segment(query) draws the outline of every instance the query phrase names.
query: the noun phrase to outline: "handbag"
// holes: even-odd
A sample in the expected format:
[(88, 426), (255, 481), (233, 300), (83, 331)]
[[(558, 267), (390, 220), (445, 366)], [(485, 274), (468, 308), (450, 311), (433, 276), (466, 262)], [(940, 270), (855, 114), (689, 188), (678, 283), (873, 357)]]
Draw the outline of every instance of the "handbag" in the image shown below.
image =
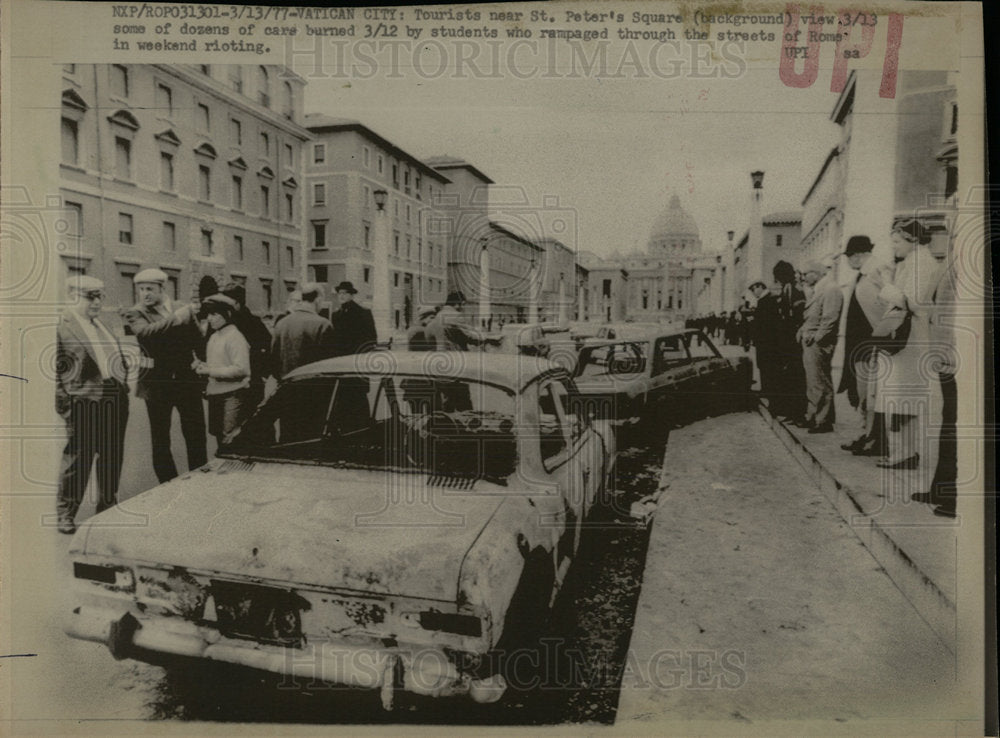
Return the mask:
[(891, 307), (883, 316), (879, 322), (873, 329), (871, 337), (872, 344), (878, 349), (890, 355), (898, 353), (906, 346), (910, 334), (912, 313), (905, 308)]

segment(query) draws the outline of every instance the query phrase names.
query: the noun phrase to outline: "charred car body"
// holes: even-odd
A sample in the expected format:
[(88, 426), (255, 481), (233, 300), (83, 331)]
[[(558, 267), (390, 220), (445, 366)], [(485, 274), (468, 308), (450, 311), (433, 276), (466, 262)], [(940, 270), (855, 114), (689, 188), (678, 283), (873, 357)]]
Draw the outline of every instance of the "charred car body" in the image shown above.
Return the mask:
[(579, 547), (584, 520), (608, 483), (614, 451), (611, 428), (574, 411), (575, 390), (568, 371), (550, 362), (516, 355), (377, 352), (319, 362), (293, 371), (208, 465), (132, 498), (82, 525), (71, 543), (71, 599), (66, 630), (73, 637), (106, 643), (115, 657), (156, 661), (166, 655), (218, 660), (308, 679), (380, 690), (387, 708), (398, 689), (433, 696), (467, 694), (479, 702), (496, 700), (506, 687), (497, 660), (551, 606)]
[(592, 342), (582, 348), (574, 372), (576, 386), (591, 416), (611, 419), (620, 432), (656, 430), (697, 412), (717, 407), (742, 408), (751, 400), (752, 366), (747, 356), (730, 359), (722, 356), (712, 342), (699, 330), (665, 331), (661, 329), (614, 341)]

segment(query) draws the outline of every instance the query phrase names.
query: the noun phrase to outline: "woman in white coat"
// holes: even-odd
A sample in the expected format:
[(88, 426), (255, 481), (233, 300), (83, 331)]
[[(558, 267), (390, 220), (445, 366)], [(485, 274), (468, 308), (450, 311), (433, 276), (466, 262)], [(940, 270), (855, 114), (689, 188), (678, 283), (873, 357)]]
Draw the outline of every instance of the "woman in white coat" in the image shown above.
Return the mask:
[(916, 219), (908, 219), (895, 225), (891, 234), (892, 248), (897, 265), (892, 281), (883, 287), (879, 296), (888, 306), (906, 309), (911, 315), (910, 333), (905, 347), (894, 355), (881, 354), (880, 358), (888, 360), (879, 373), (875, 411), (885, 413), (888, 427), (889, 455), (876, 464), (882, 468), (895, 469), (916, 469), (919, 464), (919, 443), (923, 423), (927, 416), (932, 388), (931, 375), (926, 356), (930, 349), (928, 292), (932, 289), (940, 266), (929, 249), (930, 235)]

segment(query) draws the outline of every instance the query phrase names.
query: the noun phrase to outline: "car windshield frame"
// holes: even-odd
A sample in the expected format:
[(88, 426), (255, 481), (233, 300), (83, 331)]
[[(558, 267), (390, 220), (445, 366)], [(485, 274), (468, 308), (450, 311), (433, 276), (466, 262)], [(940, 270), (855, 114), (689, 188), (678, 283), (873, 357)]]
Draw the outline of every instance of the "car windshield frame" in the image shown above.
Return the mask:
[[(579, 353), (572, 377), (574, 379), (580, 378), (584, 379), (602, 377), (610, 377), (621, 379), (644, 376), (648, 374), (651, 355), (651, 342), (647, 339), (619, 339), (584, 346)], [(590, 364), (589, 359), (596, 353), (602, 351), (607, 352), (614, 348), (627, 346), (641, 354), (642, 368), (634, 371), (615, 371), (609, 370), (601, 374), (585, 376), (584, 372), (588, 365), (599, 366), (596, 362)]]
[[(284, 382), (220, 447), (217, 457), (252, 462), (266, 462), (485, 479), (502, 484), (518, 469), (517, 428), (520, 393), (508, 386), (476, 378), (405, 373), (336, 372), (298, 376)], [(316, 426), (317, 416), (310, 418), (319, 432), (303, 433), (303, 437), (284, 440), (286, 430), (275, 431), (275, 423), (280, 428), (281, 413), (298, 420), (295, 390), (309, 391), (311, 385), (318, 391), (312, 408), (325, 407)], [(370, 394), (374, 380), (379, 383), (371, 400), (356, 387), (353, 404), (363, 401), (368, 418), (353, 429), (343, 430), (344, 419), (361, 416), (347, 412), (338, 404), (350, 396), (350, 380), (367, 381)], [(481, 388), (505, 395), (503, 412), (473, 407), (472, 398), (482, 399)], [(352, 443), (366, 443), (364, 449), (351, 457)], [(388, 439), (400, 439), (400, 448), (391, 447)], [(452, 460), (447, 451), (449, 443), (456, 458)], [(477, 451), (478, 459), (470, 458), (469, 450)], [(389, 416), (379, 417), (384, 410)]]

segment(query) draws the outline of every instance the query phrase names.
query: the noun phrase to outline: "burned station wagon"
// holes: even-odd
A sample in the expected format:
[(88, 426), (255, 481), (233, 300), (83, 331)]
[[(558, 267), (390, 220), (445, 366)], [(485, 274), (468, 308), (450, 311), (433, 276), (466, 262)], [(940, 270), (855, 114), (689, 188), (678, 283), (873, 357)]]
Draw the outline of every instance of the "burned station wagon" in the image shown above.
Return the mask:
[(128, 500), (82, 524), (71, 544), (69, 635), (107, 644), (114, 657), (158, 661), (166, 654), (216, 660), (308, 679), (380, 690), (388, 708), (397, 689), (432, 696), (464, 694), (481, 703), (498, 699), (505, 689), (502, 654), (515, 645), (552, 604), (578, 551), (586, 517), (608, 484), (614, 451), (611, 429), (575, 411), (573, 382), (565, 368), (539, 358), (471, 353), (402, 353), (385, 351), (318, 362), (292, 372), (207, 465)]

